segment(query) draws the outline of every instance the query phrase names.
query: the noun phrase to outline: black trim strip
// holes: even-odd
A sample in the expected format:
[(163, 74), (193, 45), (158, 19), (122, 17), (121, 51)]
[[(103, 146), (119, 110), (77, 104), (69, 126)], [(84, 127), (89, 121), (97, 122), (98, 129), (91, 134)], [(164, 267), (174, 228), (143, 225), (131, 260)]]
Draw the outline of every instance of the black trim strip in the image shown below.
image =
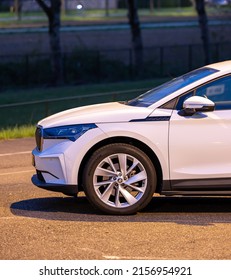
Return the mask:
[(188, 179), (176, 180), (172, 180), (171, 183), (172, 190), (181, 191), (217, 191), (224, 191), (228, 190), (231, 191), (231, 178), (210, 178), (206, 179)]
[(78, 186), (76, 185), (69, 185), (59, 184), (45, 183), (39, 180), (37, 176), (38, 175), (33, 175), (31, 179), (32, 183), (36, 186), (40, 188), (45, 189), (50, 191), (61, 192), (65, 194), (70, 195), (77, 194), (78, 192)]
[(165, 121), (169, 121), (171, 117), (169, 116), (154, 116), (152, 117), (148, 117), (144, 119), (135, 119), (129, 121), (131, 122), (150, 122)]
[(216, 190), (212, 191), (161, 191), (161, 195), (170, 196), (180, 195), (183, 196), (231, 196), (231, 190), (223, 190), (219, 191)]
[(192, 179), (170, 180), (164, 180), (162, 184), (161, 193), (164, 194), (172, 195), (179, 194), (185, 195), (190, 194), (218, 194), (231, 193), (231, 178), (229, 177), (227, 178), (218, 178), (196, 179)]
[[(47, 171), (41, 170), (36, 170), (37, 172), (49, 174), (50, 175), (57, 179), (59, 179), (59, 177), (55, 176), (55, 175)], [(41, 175), (42, 175), (42, 174), (41, 173)]]

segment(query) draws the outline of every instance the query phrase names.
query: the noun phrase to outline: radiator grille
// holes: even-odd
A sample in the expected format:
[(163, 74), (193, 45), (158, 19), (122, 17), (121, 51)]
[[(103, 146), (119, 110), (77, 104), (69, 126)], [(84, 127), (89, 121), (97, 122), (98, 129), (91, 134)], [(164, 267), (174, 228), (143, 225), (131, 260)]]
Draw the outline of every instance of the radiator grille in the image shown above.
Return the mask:
[(40, 152), (42, 150), (43, 138), (43, 131), (42, 127), (38, 126), (36, 129), (35, 136), (37, 148)]

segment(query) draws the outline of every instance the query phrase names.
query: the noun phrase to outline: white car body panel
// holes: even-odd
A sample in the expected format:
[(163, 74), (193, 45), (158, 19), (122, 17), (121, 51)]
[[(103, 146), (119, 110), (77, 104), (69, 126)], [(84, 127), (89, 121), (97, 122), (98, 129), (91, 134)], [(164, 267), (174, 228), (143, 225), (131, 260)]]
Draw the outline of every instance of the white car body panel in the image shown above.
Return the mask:
[(231, 177), (231, 110), (226, 110), (224, 111), (218, 111), (203, 113), (198, 113), (190, 117), (183, 118), (174, 110), (170, 123), (169, 143), (170, 163), (170, 176), (172, 180), (187, 179), (216, 178), (226, 178)]
[(44, 119), (37, 124), (47, 128), (57, 126), (75, 124), (82, 124), (96, 122), (94, 123), (115, 122), (126, 122), (137, 118), (146, 118), (154, 109), (140, 107), (140, 108), (125, 105), (121, 103), (117, 102), (112, 102), (110, 103), (100, 104), (80, 107), (64, 111), (60, 113), (51, 116)]
[(184, 107), (189, 109), (192, 108), (198, 108), (198, 109), (203, 107), (204, 106), (215, 106), (214, 102), (213, 102), (210, 100), (206, 98), (198, 96), (193, 96), (195, 97), (192, 97), (184, 102)]
[[(49, 176), (49, 180), (48, 183), (58, 184), (77, 185), (78, 172), (81, 162), (86, 153), (86, 149), (90, 149), (94, 145), (100, 141), (105, 140), (106, 136), (99, 128), (95, 128), (97, 129), (91, 130), (86, 133), (76, 141), (72, 142), (68, 140), (64, 140), (64, 142), (58, 142), (60, 143), (39, 153), (36, 148), (32, 151), (35, 157), (35, 165), (36, 169), (41, 170), (45, 170), (50, 173), (58, 177), (60, 179), (58, 180), (53, 176)], [(48, 173), (43, 173), (43, 175), (48, 177)], [(57, 163), (52, 165), (52, 161)]]
[(145, 144), (153, 150), (157, 156), (159, 160), (162, 167), (163, 173), (163, 177), (165, 180), (169, 180), (168, 163), (168, 137), (169, 123), (164, 121), (160, 121), (155, 123), (155, 128), (152, 122), (145, 122), (123, 123), (118, 124), (116, 123), (112, 125), (110, 124), (98, 124), (99, 127), (107, 134), (108, 138), (114, 137), (118, 137), (119, 134), (121, 138), (122, 137), (128, 137), (136, 139)]

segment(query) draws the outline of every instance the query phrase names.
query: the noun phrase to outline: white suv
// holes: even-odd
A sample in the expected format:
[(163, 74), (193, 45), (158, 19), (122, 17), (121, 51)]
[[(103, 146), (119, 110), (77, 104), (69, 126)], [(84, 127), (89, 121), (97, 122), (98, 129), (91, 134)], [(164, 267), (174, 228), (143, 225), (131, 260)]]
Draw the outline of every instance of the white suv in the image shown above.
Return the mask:
[(94, 105), (71, 109), (51, 116), (40, 121), (37, 126), (36, 135), (37, 147), (33, 150), (34, 164), (37, 174), (32, 177), (32, 181), (35, 185), (50, 190), (59, 191), (66, 194), (74, 195), (83, 190), (91, 203), (97, 208), (109, 214), (129, 214), (134, 213), (146, 206), (155, 192), (165, 195), (231, 195), (231, 61), (226, 61), (221, 63), (213, 64), (193, 71), (151, 90), (135, 99), (125, 102), (117, 102)]

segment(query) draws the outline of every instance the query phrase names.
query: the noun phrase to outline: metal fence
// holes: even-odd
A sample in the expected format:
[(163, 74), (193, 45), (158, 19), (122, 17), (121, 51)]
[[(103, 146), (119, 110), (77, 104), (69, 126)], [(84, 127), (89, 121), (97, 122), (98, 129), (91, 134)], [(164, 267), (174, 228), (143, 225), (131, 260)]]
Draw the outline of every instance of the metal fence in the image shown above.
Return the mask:
[[(135, 55), (133, 49), (111, 50), (81, 50), (70, 53), (62, 53), (64, 79), (65, 84), (83, 84), (90, 83), (111, 82), (127, 80), (146, 79), (150, 79), (158, 77), (173, 77), (201, 66), (204, 64), (203, 46), (199, 45), (185, 45), (183, 46), (167, 46), (161, 47), (145, 48), (142, 53), (142, 65), (138, 65), (138, 72), (135, 63)], [(0, 56), (0, 88), (11, 87), (26, 87), (46, 85), (51, 81), (50, 54), (40, 54), (38, 55), (26, 55)], [(230, 59), (231, 57), (230, 43), (218, 43), (211, 45), (211, 61), (215, 62)]]
[[(203, 65), (203, 51), (202, 46), (196, 45), (182, 46), (163, 47), (147, 49), (143, 50), (143, 62), (142, 71), (137, 71), (134, 64), (134, 54), (131, 49), (104, 51), (82, 51), (63, 54), (63, 63), (66, 83), (70, 84), (99, 82), (143, 79), (150, 79), (158, 77), (173, 77), (181, 74)], [(129, 99), (145, 91), (145, 89), (138, 89), (138, 90), (104, 93), (100, 93), (88, 96), (87, 95), (61, 98), (41, 101), (36, 101), (18, 104), (14, 104), (0, 105), (0, 128), (11, 126), (17, 125), (28, 124), (33, 124), (48, 115), (70, 108), (95, 103)], [(0, 57), (0, 87), (9, 86), (38, 86), (49, 82), (50, 69), (49, 66), (49, 54), (44, 55)], [(230, 59), (230, 49), (228, 44), (216, 44), (211, 47), (212, 53), (212, 62)]]

